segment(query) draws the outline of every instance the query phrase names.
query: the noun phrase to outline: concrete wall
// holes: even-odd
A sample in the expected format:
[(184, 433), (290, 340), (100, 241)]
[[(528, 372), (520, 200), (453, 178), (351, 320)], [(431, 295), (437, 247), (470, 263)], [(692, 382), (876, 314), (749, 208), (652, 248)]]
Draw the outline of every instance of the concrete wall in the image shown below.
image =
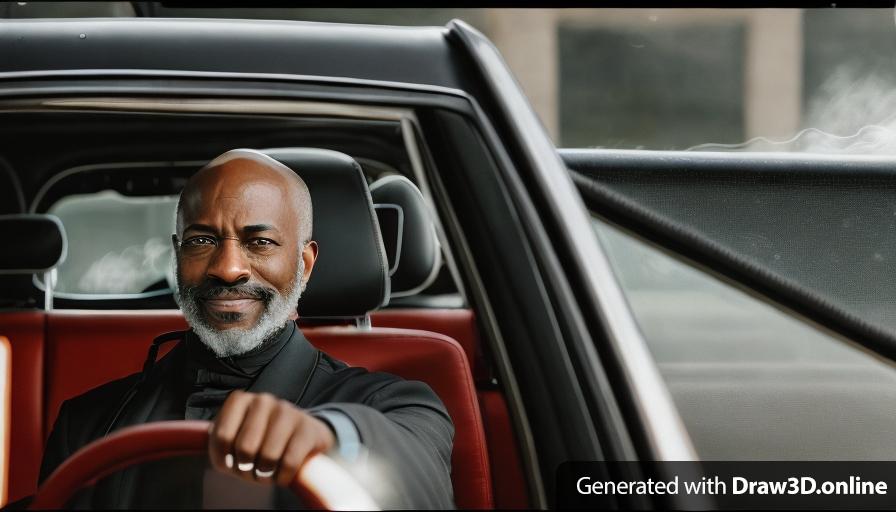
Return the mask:
[(559, 77), (557, 33), (561, 26), (584, 27), (631, 27), (649, 30), (651, 26), (682, 26), (740, 21), (747, 26), (743, 107), (744, 113), (744, 132), (748, 138), (759, 136), (784, 138), (796, 133), (801, 123), (803, 34), (801, 10), (791, 9), (678, 9), (487, 9), (483, 30), (502, 53), (551, 136), (560, 144), (559, 127), (563, 120), (559, 119), (558, 96), (561, 90)]

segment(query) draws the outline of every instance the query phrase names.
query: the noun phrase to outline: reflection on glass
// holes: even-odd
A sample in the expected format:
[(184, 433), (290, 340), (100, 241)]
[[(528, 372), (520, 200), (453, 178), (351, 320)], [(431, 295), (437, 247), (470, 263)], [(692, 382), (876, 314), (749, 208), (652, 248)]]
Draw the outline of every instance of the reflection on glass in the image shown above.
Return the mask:
[(68, 255), (58, 270), (57, 292), (97, 294), (136, 293), (158, 289), (167, 289), (173, 281), (173, 254), (171, 235), (174, 231), (174, 220), (177, 196), (139, 197), (127, 197), (109, 189), (95, 194), (81, 194), (66, 196), (51, 207), (47, 213), (58, 216), (65, 227), (68, 243)]
[(683, 263), (595, 218), (593, 224), (637, 321), (701, 457), (708, 460), (896, 460), (896, 371), (891, 364), (794, 318), (768, 304)]

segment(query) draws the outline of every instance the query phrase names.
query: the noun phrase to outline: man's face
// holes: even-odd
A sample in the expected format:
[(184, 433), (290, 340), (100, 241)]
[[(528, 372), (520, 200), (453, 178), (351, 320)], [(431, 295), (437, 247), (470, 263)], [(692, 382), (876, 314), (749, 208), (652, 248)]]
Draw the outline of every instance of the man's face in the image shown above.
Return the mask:
[(295, 193), (288, 179), (260, 163), (246, 159), (238, 159), (204, 171), (195, 177), (182, 199), (178, 238), (180, 243), (176, 249), (177, 267), (178, 301), (192, 327), (202, 340), (220, 356), (237, 354), (252, 348), (281, 327), (295, 312), (295, 306), (316, 255), (316, 246), (311, 247), (312, 254), (309, 262), (307, 246), (301, 247)]

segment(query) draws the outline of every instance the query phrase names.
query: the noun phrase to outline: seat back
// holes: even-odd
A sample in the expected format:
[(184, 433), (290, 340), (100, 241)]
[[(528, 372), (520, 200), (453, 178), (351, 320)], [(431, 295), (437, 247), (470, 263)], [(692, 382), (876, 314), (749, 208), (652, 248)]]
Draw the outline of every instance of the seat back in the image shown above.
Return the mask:
[[(431, 308), (433, 301), (422, 293), (426, 292), (436, 279), (442, 266), (441, 253), (433, 218), (419, 189), (404, 176), (388, 175), (370, 184), (370, 190), (377, 212), (390, 267), (391, 294), (389, 298), (391, 308), (374, 311), (371, 315), (372, 326), (414, 329), (444, 334), (460, 343), (472, 368), (489, 453), (494, 505), (499, 508), (527, 508), (529, 504), (517, 439), (513, 430), (504, 394), (494, 385), (494, 379), (483, 353), (473, 312), (465, 308)], [(404, 306), (396, 309), (396, 303)]]
[[(43, 412), (43, 439), (48, 438), (57, 416), (62, 402), (108, 382), (132, 374), (141, 370), (152, 340), (161, 333), (186, 329), (187, 324), (180, 310), (113, 311), (72, 310), (58, 310), (48, 314), (46, 325), (45, 388), (46, 401)], [(174, 345), (169, 343), (161, 347), (160, 357)]]
[[(469, 366), (462, 347), (453, 339), (437, 333), (404, 329), (375, 328), (364, 330), (353, 327), (310, 327), (302, 330), (311, 343), (336, 358), (371, 371), (383, 371), (428, 384), (443, 401), (455, 425), (454, 450), (452, 456), (452, 476), (456, 505), (460, 508), (489, 508), (493, 505), (490, 472), (484, 431)], [(50, 314), (47, 323), (47, 390), (45, 433), (51, 428), (62, 402), (103, 383), (139, 371), (152, 339), (162, 332), (186, 328), (181, 312), (174, 310), (135, 312), (57, 311)]]
[(436, 278), (441, 265), (441, 250), (432, 219), (421, 192), (407, 177), (396, 175), (388, 175), (370, 184), (370, 192), (376, 211), (389, 264), (390, 290), (390, 299), (413, 295), (427, 288)]
[(421, 381), (429, 385), (443, 401), (454, 423), (455, 430), (454, 447), (452, 455), (452, 478), (457, 508), (489, 508), (493, 506), (490, 470), (485, 437), (476, 394), (470, 374), (470, 368), (462, 347), (453, 339), (437, 333), (404, 329), (375, 328), (365, 331), (335, 327), (316, 327), (304, 331), (310, 342), (323, 351), (351, 365), (398, 375), (406, 379)]
[(263, 150), (264, 154), (284, 164), (302, 177), (308, 187), (313, 207), (313, 239), (317, 242), (319, 251), (312, 275), (299, 302), (298, 311), (304, 317), (329, 318), (359, 318), (382, 306), (389, 297), (388, 265), (376, 216), (364, 175), (359, 165), (350, 156), (334, 151), (312, 148), (274, 148)]

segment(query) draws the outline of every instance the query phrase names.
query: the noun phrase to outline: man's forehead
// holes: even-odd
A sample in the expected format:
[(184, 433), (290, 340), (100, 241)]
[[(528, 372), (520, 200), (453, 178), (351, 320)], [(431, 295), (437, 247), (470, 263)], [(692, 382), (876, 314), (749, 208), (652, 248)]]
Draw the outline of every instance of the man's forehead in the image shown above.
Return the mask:
[(181, 205), (185, 223), (191, 222), (193, 218), (209, 216), (222, 217), (238, 217), (246, 222), (253, 223), (262, 217), (269, 218), (269, 221), (294, 219), (297, 213), (295, 205), (294, 188), (282, 171), (268, 166), (266, 162), (242, 158), (236, 158), (202, 170), (190, 180), (184, 192)]
[(228, 151), (215, 158), (204, 166), (202, 170), (219, 166), (234, 160), (243, 160), (256, 163), (265, 167), (291, 174), (292, 170), (284, 164), (280, 162), (268, 155), (256, 150), (242, 148)]
[(292, 170), (268, 157), (261, 159), (250, 154), (248, 157), (240, 156), (231, 156), (224, 158), (216, 158), (191, 178), (187, 185), (188, 188), (192, 184), (202, 186), (209, 183), (224, 182), (238, 183), (242, 181), (256, 181), (282, 183), (296, 180), (295, 175)]

